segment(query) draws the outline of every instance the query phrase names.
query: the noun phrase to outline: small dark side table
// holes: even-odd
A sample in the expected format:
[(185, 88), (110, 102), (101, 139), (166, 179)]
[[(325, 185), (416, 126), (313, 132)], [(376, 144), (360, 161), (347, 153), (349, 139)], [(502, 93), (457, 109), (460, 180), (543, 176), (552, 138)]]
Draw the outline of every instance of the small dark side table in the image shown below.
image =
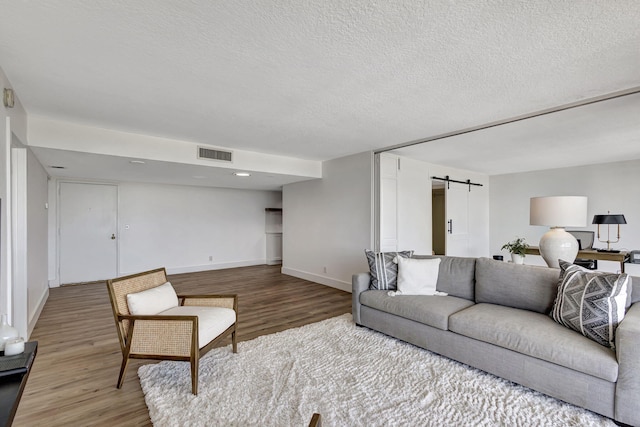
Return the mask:
[[(21, 362), (19, 367), (0, 372), (0, 426), (11, 426), (14, 418), (24, 389), (37, 352), (37, 341), (25, 342), (25, 352), (21, 355), (7, 356)], [(0, 356), (0, 367), (1, 365), (5, 356)]]

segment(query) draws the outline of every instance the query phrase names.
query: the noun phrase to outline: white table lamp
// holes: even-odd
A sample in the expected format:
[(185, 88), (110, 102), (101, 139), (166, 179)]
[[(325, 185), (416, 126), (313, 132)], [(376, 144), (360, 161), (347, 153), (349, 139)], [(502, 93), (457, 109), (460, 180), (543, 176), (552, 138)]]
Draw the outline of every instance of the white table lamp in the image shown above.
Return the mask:
[(569, 233), (565, 231), (564, 227), (585, 227), (587, 223), (587, 197), (581, 196), (550, 196), (548, 197), (534, 197), (530, 199), (530, 225), (542, 225), (552, 227), (549, 231), (544, 234), (540, 240), (539, 249), (541, 255), (549, 267), (559, 268), (559, 259), (569, 262), (574, 262), (579, 249), (578, 241)]

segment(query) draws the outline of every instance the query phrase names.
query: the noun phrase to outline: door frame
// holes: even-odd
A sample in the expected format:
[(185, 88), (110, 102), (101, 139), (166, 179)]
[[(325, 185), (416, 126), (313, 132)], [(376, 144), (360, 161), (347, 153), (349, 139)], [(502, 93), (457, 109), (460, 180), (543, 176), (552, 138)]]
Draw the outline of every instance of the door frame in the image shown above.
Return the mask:
[(50, 283), (50, 287), (60, 287), (61, 283), (61, 276), (60, 272), (61, 256), (60, 234), (61, 224), (61, 205), (60, 200), (61, 184), (68, 184), (105, 185), (116, 187), (116, 204), (115, 208), (116, 224), (116, 234), (118, 237), (116, 243), (116, 276), (120, 276), (120, 234), (119, 217), (120, 195), (119, 186), (117, 183), (80, 180), (66, 179), (58, 179), (55, 184), (55, 194), (56, 206), (55, 213), (56, 217), (55, 224), (56, 229), (54, 234), (56, 242), (55, 246), (56, 254), (55, 268), (56, 278), (55, 282)]

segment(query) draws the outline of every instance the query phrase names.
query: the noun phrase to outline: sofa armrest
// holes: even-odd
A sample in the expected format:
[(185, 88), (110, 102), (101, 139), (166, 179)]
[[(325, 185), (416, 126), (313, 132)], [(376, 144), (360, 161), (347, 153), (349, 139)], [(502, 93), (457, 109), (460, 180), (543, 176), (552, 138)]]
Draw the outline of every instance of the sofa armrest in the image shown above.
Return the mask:
[(640, 411), (638, 411), (638, 403), (640, 399), (640, 303), (635, 303), (630, 307), (622, 321), (617, 327), (615, 339), (616, 353), (619, 366), (615, 402), (615, 420), (630, 425), (640, 425)]
[(370, 273), (360, 273), (352, 275), (352, 313), (353, 319), (356, 324), (360, 324), (360, 303), (359, 299), (362, 292), (369, 289), (370, 281)]

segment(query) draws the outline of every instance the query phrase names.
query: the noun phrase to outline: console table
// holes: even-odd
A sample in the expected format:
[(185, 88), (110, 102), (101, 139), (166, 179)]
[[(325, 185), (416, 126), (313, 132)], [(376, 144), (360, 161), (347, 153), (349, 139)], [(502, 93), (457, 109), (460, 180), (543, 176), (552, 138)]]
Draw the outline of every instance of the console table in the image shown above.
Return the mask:
[[(604, 252), (599, 252), (596, 250), (579, 250), (576, 258), (584, 259), (597, 260), (612, 261), (620, 263), (620, 269), (621, 273), (625, 273), (625, 264), (629, 259), (629, 253), (622, 251), (618, 253)], [(534, 246), (530, 246), (526, 251), (526, 254), (531, 255), (540, 255), (539, 248)]]
[(13, 374), (0, 377), (0, 426), (11, 426), (15, 415), (33, 363), (37, 349), (37, 341), (25, 342), (25, 350), (24, 355), (27, 356), (29, 362), (26, 368), (26, 372)]

